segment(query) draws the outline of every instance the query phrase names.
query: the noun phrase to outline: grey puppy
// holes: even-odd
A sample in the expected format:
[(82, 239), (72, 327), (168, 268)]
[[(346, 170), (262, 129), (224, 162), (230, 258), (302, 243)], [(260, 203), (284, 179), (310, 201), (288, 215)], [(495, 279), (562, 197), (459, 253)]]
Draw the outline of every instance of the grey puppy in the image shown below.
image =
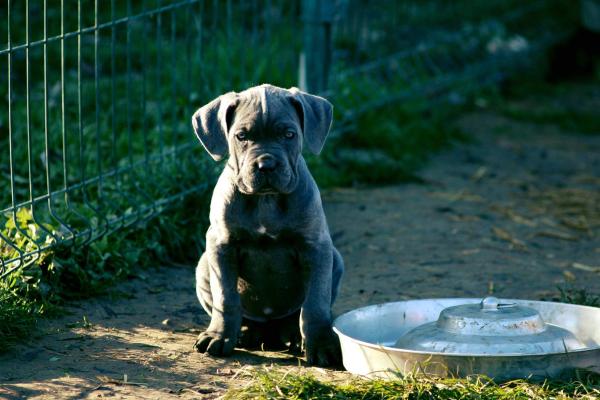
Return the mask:
[[(200, 303), (211, 317), (209, 327), (199, 335), (195, 345), (197, 351), (217, 356), (228, 356), (237, 344), (242, 322), (251, 330), (263, 326), (263, 331), (254, 332), (254, 339), (260, 340), (260, 334), (277, 330), (292, 343), (301, 333), (308, 364), (331, 365), (340, 363), (339, 341), (331, 329), (332, 316), (331, 307), (336, 297), (344, 267), (342, 257), (333, 245), (322, 206), (320, 193), (301, 153), (304, 146), (315, 155), (320, 153), (332, 122), (332, 106), (326, 99), (292, 88), (288, 90), (269, 85), (261, 85), (239, 93), (231, 92), (221, 96), (196, 111), (192, 119), (195, 133), (209, 154), (217, 161), (230, 155), (214, 189), (210, 212), (210, 226), (206, 235), (206, 249), (196, 269), (196, 290)], [(283, 321), (294, 319), (296, 337)], [(253, 337), (247, 330), (243, 337)]]

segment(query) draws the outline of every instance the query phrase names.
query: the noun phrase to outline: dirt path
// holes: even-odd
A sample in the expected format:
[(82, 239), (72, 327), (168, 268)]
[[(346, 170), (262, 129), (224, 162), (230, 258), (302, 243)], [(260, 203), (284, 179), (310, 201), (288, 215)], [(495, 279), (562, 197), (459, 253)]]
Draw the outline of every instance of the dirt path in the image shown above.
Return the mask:
[[(555, 286), (567, 283), (600, 294), (600, 262), (600, 135), (586, 136), (561, 131), (553, 125), (521, 123), (488, 111), (465, 115), (458, 124), (475, 139), (473, 143), (461, 145), (436, 157), (422, 173), (425, 183), (376, 188), (332, 190), (322, 194), (334, 239), (345, 259), (347, 270), (335, 311), (339, 313), (363, 305), (409, 298), (446, 297), (479, 297), (491, 292), (500, 297), (551, 298), (559, 293)], [(238, 351), (227, 360), (209, 358), (191, 351), (195, 337), (209, 321), (194, 298), (193, 267), (187, 268), (163, 268), (146, 272), (146, 278), (125, 283), (119, 287), (120, 297), (91, 300), (71, 309), (72, 315), (44, 324), (45, 335), (0, 357), (0, 398), (54, 399), (59, 398), (215, 398), (223, 395), (227, 387), (244, 381), (243, 371), (246, 365), (278, 364), (298, 368), (299, 360), (285, 354)], [(315, 373), (342, 374), (315, 369)]]

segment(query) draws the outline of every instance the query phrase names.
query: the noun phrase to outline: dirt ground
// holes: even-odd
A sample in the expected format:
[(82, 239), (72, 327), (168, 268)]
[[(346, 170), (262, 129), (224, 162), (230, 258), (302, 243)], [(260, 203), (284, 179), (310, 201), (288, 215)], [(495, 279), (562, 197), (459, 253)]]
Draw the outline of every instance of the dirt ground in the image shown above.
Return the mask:
[[(346, 263), (346, 272), (335, 308), (336, 314), (368, 304), (412, 298), (449, 297), (480, 297), (489, 293), (508, 298), (550, 299), (558, 295), (557, 285), (567, 284), (600, 294), (600, 178), (600, 135), (583, 135), (562, 131), (553, 125), (518, 122), (486, 109), (463, 116), (457, 124), (474, 139), (436, 156), (421, 173), (424, 183), (372, 188), (329, 190), (322, 194), (333, 238)], [(116, 289), (121, 296), (94, 299), (71, 307), (71, 315), (44, 323), (42, 336), (0, 357), (0, 398), (64, 399), (99, 398), (218, 398), (232, 385), (244, 384), (246, 368), (275, 364), (301, 369), (303, 361), (283, 353), (238, 351), (229, 359), (214, 359), (191, 350), (197, 334), (207, 325), (208, 319), (195, 299), (193, 266), (160, 268), (146, 272), (141, 279), (124, 283)], [(345, 373), (312, 368), (316, 374), (336, 375)]]

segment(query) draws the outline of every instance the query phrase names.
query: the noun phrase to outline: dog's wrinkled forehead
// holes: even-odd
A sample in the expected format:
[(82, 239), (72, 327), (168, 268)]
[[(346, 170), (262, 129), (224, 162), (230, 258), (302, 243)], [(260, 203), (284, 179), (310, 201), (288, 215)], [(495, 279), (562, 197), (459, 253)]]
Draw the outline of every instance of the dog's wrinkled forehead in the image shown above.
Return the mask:
[(230, 92), (223, 94), (197, 110), (192, 117), (192, 124), (196, 135), (209, 154), (217, 161), (222, 159), (228, 152), (228, 135), (233, 129), (238, 129), (234, 125), (244, 126), (249, 130), (261, 126), (263, 132), (274, 132), (285, 129), (297, 130), (302, 142), (312, 154), (320, 153), (332, 123), (333, 117), (333, 105), (324, 98), (304, 92), (296, 88), (284, 89), (267, 84), (259, 86), (254, 87), (240, 93)]
[(257, 86), (240, 93), (232, 128), (251, 130), (255, 129), (268, 130), (271, 128), (276, 128), (281, 125), (292, 125), (299, 128), (300, 122), (298, 114), (292, 102), (290, 93), (286, 90), (267, 85)]

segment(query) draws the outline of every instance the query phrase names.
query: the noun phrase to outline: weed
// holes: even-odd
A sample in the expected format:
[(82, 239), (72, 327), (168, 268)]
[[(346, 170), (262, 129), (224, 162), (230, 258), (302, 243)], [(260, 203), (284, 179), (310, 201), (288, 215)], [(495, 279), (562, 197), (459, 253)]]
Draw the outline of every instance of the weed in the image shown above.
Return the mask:
[(319, 157), (309, 156), (307, 160), (311, 172), (321, 187), (348, 186), (358, 184), (385, 184), (402, 181), (419, 181), (416, 171), (424, 164), (429, 155), (455, 141), (464, 139), (462, 133), (447, 123), (455, 114), (448, 108), (436, 111), (423, 107), (415, 107), (415, 103), (392, 104), (366, 112), (357, 117), (352, 128), (341, 136), (334, 136)]
[(553, 300), (568, 303), (596, 307), (600, 307), (600, 296), (590, 293), (587, 289), (583, 288), (577, 288), (569, 286), (560, 286), (556, 288), (559, 290), (559, 297), (553, 299)]
[(519, 104), (504, 103), (500, 111), (512, 119), (539, 124), (550, 124), (555, 125), (567, 132), (573, 132), (589, 134), (600, 134), (600, 118), (595, 110), (589, 110), (581, 109), (580, 105), (574, 105), (558, 104), (549, 98), (539, 98), (537, 106), (533, 107), (530, 104), (525, 107)]
[[(592, 135), (600, 134), (600, 118), (597, 111), (597, 95), (600, 75), (591, 81), (583, 82), (564, 82), (550, 85), (536, 72), (529, 71), (526, 76), (509, 82), (506, 86), (504, 95), (495, 99), (495, 108), (508, 117), (521, 121), (538, 124), (548, 124), (557, 126), (566, 132), (581, 133)], [(530, 100), (535, 96), (535, 101)]]
[[(15, 342), (28, 338), (40, 318), (57, 315), (65, 301), (84, 298), (110, 291), (115, 282), (133, 277), (144, 269), (154, 268), (172, 263), (194, 263), (203, 249), (202, 235), (207, 224), (208, 193), (203, 189), (184, 198), (173, 207), (166, 208), (159, 216), (151, 219), (143, 219), (117, 235), (108, 235), (85, 245), (63, 245), (50, 248), (40, 253), (39, 257), (26, 267), (18, 269), (0, 282), (0, 335), (3, 339), (0, 343), (0, 351), (8, 348)], [(36, 239), (35, 233), (41, 231), (32, 219), (30, 209), (20, 209), (15, 220), (11, 214), (6, 220), (3, 236), (18, 241), (24, 233)], [(0, 242), (0, 250), (7, 259), (14, 250), (4, 242)], [(188, 176), (187, 180), (179, 183), (191, 185), (196, 176)], [(214, 176), (205, 176), (207, 186), (214, 182)], [(56, 232), (56, 227), (46, 226), (48, 232)], [(22, 228), (19, 232), (15, 228), (16, 223)]]
[(81, 321), (79, 321), (72, 323), (66, 325), (67, 328), (76, 328), (80, 327), (84, 329), (90, 329), (93, 327), (93, 323), (91, 323), (86, 315), (83, 315)]
[(364, 400), (399, 399), (519, 399), (527, 400), (532, 399), (596, 399), (600, 394), (600, 377), (596, 375), (587, 376), (578, 381), (562, 382), (555, 381), (551, 382), (534, 383), (523, 380), (516, 380), (498, 384), (484, 376), (474, 376), (462, 379), (421, 377), (409, 377), (386, 380), (381, 379), (357, 378), (332, 379), (322, 380), (307, 372), (297, 373), (293, 371), (284, 372), (280, 369), (275, 368), (267, 370), (251, 370), (248, 374), (251, 381), (245, 387), (231, 390), (225, 397), (232, 400), (255, 399), (357, 399)]

